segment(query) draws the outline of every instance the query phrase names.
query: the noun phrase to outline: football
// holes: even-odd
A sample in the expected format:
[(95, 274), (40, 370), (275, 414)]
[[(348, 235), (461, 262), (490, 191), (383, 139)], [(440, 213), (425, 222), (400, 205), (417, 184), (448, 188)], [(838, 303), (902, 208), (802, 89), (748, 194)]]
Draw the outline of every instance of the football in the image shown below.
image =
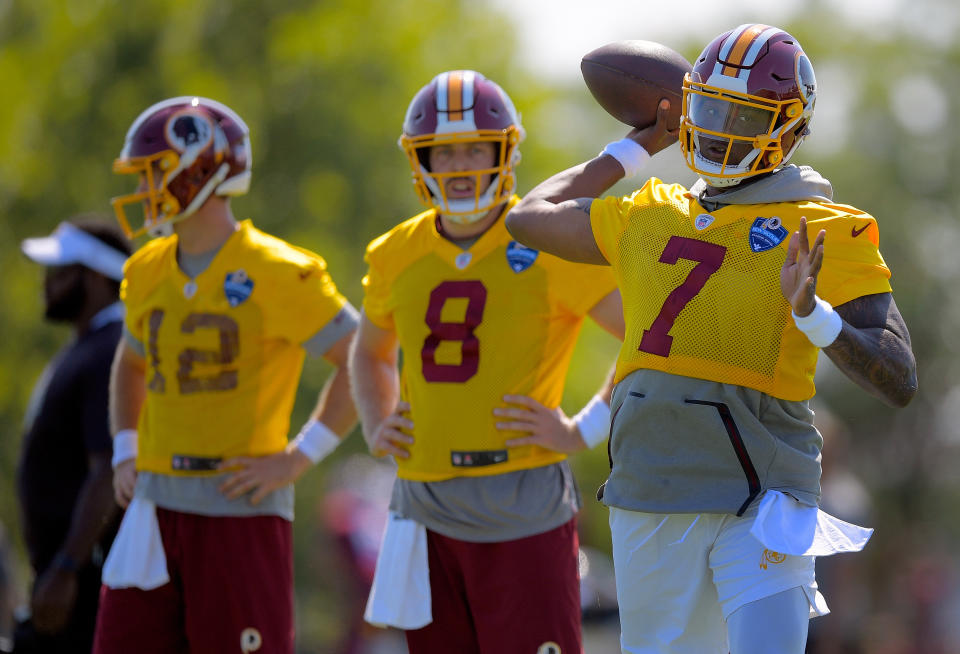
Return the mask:
[(671, 104), (669, 118), (670, 130), (678, 126), (682, 108), (682, 86), (684, 75), (692, 70), (691, 64), (681, 55), (667, 46), (655, 42), (639, 40), (627, 40), (609, 43), (584, 55), (581, 62), (581, 71), (586, 85), (595, 99), (608, 113), (621, 122), (634, 127), (642, 128), (654, 124), (660, 98), (667, 98)]

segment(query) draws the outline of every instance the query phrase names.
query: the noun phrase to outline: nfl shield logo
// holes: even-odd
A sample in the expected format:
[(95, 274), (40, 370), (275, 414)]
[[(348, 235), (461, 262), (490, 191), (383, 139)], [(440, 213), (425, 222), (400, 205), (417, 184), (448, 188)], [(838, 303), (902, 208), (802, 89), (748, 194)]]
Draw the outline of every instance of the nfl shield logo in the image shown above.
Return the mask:
[(704, 229), (710, 225), (714, 221), (714, 217), (708, 214), (700, 214), (695, 218), (694, 227), (699, 231)]
[(252, 292), (254, 282), (249, 278), (244, 270), (241, 269), (233, 272), (227, 273), (224, 284), (224, 289), (225, 295), (231, 307), (235, 307), (248, 299)]
[(749, 237), (749, 243), (752, 250), (755, 253), (769, 250), (777, 246), (785, 239), (788, 234), (788, 230), (782, 226), (780, 217), (775, 216), (770, 218), (758, 217), (751, 227)]
[(523, 246), (515, 241), (511, 241), (507, 247), (506, 254), (508, 264), (515, 273), (519, 273), (529, 268), (537, 258), (539, 251), (534, 249)]

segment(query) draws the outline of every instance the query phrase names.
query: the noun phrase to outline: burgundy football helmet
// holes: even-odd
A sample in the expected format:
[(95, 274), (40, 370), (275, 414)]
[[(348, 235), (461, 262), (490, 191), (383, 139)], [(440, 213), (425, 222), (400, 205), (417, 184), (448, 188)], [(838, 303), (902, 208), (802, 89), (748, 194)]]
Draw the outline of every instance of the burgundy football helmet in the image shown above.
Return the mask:
[[(515, 167), (520, 161), (519, 143), (526, 136), (519, 117), (510, 98), (497, 84), (475, 71), (459, 70), (441, 73), (415, 95), (407, 111), (399, 144), (408, 157), (416, 190), (421, 202), (436, 209), (454, 222), (469, 223), (480, 219), (493, 207), (507, 200), (516, 189)], [(492, 142), (497, 146), (497, 160), (493, 168), (445, 173), (434, 173), (429, 170), (429, 150), (432, 146), (481, 141)], [(450, 199), (446, 197), (445, 182), (452, 177), (475, 176), (477, 192), (473, 198)], [(488, 187), (481, 193), (481, 179), (489, 174), (493, 176)]]
[[(194, 213), (211, 195), (232, 196), (245, 194), (249, 187), (252, 161), (248, 127), (236, 113), (221, 103), (201, 97), (185, 96), (168, 99), (153, 105), (139, 115), (128, 130), (122, 151), (112, 166), (115, 173), (140, 175), (141, 183), (136, 192), (113, 198), (112, 203), (120, 224), (131, 239), (148, 231), (153, 236), (172, 232), (172, 224)], [(144, 216), (141, 226), (132, 226), (126, 215), (125, 204), (142, 203)]]
[(748, 177), (771, 171), (785, 164), (808, 133), (816, 98), (816, 81), (812, 65), (795, 38), (780, 29), (761, 24), (745, 24), (714, 39), (701, 54), (683, 83), (683, 112), (680, 125), (680, 144), (687, 165), (715, 187), (732, 186)]

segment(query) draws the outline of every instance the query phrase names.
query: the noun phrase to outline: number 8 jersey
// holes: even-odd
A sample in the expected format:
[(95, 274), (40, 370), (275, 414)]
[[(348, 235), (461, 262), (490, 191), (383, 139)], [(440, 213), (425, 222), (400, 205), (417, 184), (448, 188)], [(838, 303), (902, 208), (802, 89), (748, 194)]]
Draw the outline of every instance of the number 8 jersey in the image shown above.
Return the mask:
[[(507, 449), (504, 442), (521, 434), (496, 430), (493, 409), (505, 405), (501, 397), (509, 393), (528, 395), (549, 407), (559, 406), (568, 365), (585, 314), (616, 287), (610, 267), (573, 264), (513, 242), (501, 218), (465, 251), (439, 234), (437, 213), (432, 209), (404, 222), (372, 242), (365, 253), (370, 270), (363, 280), (365, 316), (377, 326), (396, 331), (402, 353), (401, 393), (411, 406), (415, 441), (408, 459), (398, 461), (400, 478), (417, 481), (435, 481), (460, 476), (483, 476), (546, 465), (565, 459), (565, 455), (534, 446)], [(508, 204), (508, 209), (519, 200), (515, 195)]]
[(217, 459), (225, 457), (276, 453), (286, 447), (290, 414), (305, 355), (302, 344), (328, 323), (347, 302), (332, 282), (322, 258), (257, 230), (245, 220), (216, 254), (209, 267), (192, 280), (181, 271), (176, 260), (177, 236), (149, 241), (128, 260), (120, 293), (126, 307), (126, 329), (145, 346), (147, 395), (138, 423), (139, 447), (137, 469), (172, 475), (187, 473), (189, 467), (177, 463), (191, 457)]
[(648, 369), (751, 388), (784, 400), (799, 401), (813, 397), (817, 348), (797, 329), (791, 317), (790, 306), (780, 291), (779, 277), (791, 235), (806, 215), (811, 243), (820, 229), (826, 229), (823, 266), (817, 281), (817, 295), (836, 306), (865, 295), (890, 292), (890, 274), (878, 250), (878, 233), (875, 219), (853, 207), (823, 202), (790, 202), (726, 206), (707, 214), (683, 186), (665, 184), (654, 177), (628, 198), (609, 197), (592, 203), (591, 222), (597, 245), (613, 267), (623, 298), (627, 334), (618, 359), (616, 381), (637, 369)]

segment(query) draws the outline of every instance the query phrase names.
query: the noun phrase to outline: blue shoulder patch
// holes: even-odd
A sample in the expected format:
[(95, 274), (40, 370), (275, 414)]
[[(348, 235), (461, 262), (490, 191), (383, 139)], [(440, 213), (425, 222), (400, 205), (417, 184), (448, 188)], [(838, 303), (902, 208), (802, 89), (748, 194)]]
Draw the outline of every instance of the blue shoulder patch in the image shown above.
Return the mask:
[(777, 246), (785, 239), (788, 234), (788, 230), (782, 226), (782, 220), (778, 217), (774, 216), (769, 218), (757, 217), (750, 228), (749, 239), (749, 243), (753, 252), (760, 252), (772, 249)]
[(522, 245), (515, 241), (511, 241), (507, 246), (506, 257), (509, 265), (515, 273), (519, 273), (529, 268), (534, 262), (539, 254), (539, 251)]
[(236, 271), (227, 273), (224, 284), (224, 289), (225, 295), (231, 307), (235, 307), (247, 300), (251, 295), (254, 284), (253, 280), (249, 278), (243, 268)]

